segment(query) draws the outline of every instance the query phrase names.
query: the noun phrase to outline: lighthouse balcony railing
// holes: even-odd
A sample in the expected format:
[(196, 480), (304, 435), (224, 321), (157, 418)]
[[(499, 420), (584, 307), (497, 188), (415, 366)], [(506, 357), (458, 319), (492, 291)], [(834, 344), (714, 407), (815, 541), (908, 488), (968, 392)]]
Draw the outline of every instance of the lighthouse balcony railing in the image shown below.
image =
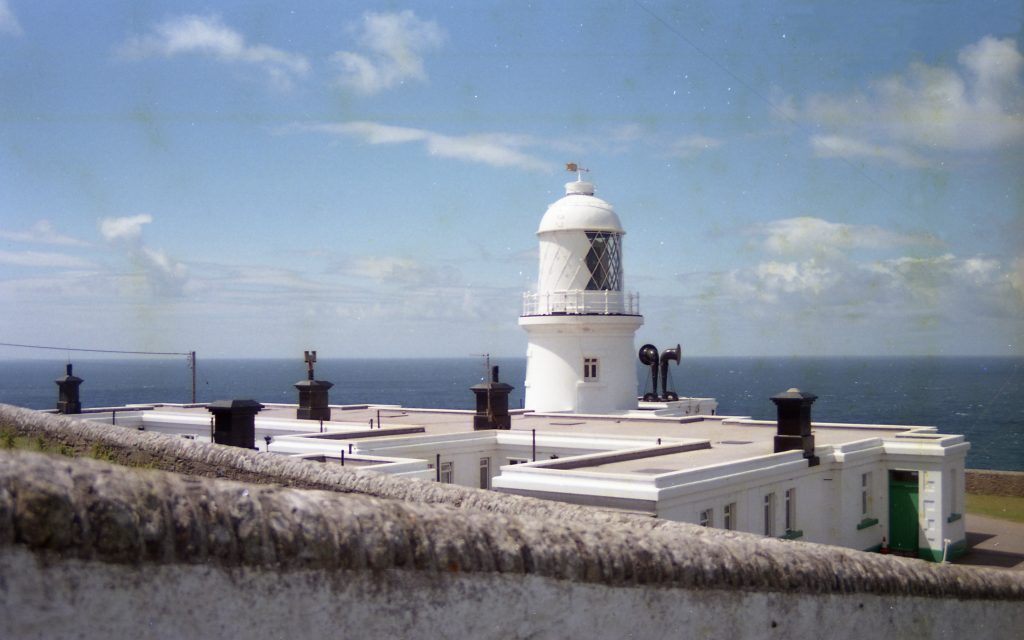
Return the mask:
[(530, 292), (523, 294), (523, 316), (561, 315), (640, 315), (639, 300), (639, 293), (605, 290), (569, 290), (540, 293)]

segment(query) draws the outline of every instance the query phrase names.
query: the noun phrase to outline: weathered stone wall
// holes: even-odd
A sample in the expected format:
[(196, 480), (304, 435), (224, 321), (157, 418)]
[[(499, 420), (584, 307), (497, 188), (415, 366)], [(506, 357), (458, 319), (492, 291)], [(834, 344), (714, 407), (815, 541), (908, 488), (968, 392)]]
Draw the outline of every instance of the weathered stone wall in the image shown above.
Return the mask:
[(966, 492), (972, 494), (1024, 497), (1024, 472), (968, 469), (965, 474)]
[(987, 638), (1015, 637), (1024, 622), (1024, 578), (1013, 572), (940, 565), (815, 545), (715, 532), (697, 537), (669, 528), (640, 532), (627, 525), (509, 515), (361, 495), (248, 484), (122, 467), (92, 460), (11, 451), (0, 454), (0, 637), (118, 637), (144, 629), (147, 636), (308, 637), (349, 632), (367, 636), (520, 637), (665, 637), (813, 637), (827, 628), (830, 637), (861, 637), (867, 628), (876, 637), (939, 637), (984, 629)]
[[(827, 627), (830, 637), (943, 637), (982, 630), (988, 638), (1015, 637), (1024, 622), (1024, 578), (1019, 573), (934, 564), (842, 549), (780, 540), (439, 484), (408, 480), (48, 415), (0, 405), (0, 432), (38, 439), (65, 453), (88, 452), (118, 462), (184, 472), (189, 475), (126, 468), (89, 459), (0, 451), (0, 637), (114, 637), (142, 629), (151, 637), (213, 636), (294, 637), (337, 635), (343, 629), (365, 636), (566, 637), (811, 637)], [(216, 477), (262, 481), (249, 485)]]

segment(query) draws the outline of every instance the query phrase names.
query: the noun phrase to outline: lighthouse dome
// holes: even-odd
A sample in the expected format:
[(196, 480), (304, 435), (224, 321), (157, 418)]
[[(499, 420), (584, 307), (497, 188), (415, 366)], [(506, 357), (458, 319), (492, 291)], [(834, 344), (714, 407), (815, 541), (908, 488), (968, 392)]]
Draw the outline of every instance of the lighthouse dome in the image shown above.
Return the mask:
[(603, 200), (594, 196), (594, 185), (589, 182), (577, 180), (566, 184), (566, 195), (549, 206), (540, 223), (538, 234), (549, 232), (574, 230), (610, 232), (616, 234), (624, 234), (619, 218), (610, 204)]

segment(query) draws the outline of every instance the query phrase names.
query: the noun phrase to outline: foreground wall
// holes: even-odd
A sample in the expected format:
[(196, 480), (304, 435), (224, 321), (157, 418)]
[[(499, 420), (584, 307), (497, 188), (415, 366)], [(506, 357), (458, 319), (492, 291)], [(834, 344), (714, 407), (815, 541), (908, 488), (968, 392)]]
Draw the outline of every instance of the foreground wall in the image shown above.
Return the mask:
[(365, 496), (247, 484), (120, 467), (96, 461), (21, 452), (0, 452), (0, 637), (122, 637), (135, 632), (151, 637), (318, 637), (354, 634), (362, 636), (507, 638), (514, 637), (814, 637), (826, 631), (833, 638), (933, 638), (981, 632), (987, 638), (1016, 638), (1024, 621), (1024, 579), (1018, 573), (925, 563), (828, 547), (738, 535), (690, 536), (668, 529), (639, 532), (627, 526), (594, 524), (566, 519), (520, 517)]
[(333, 490), (316, 491), (136, 469), (64, 456), (0, 451), (0, 637), (213, 637), (435, 636), (448, 637), (816, 637), (956, 637), (979, 632), (987, 638), (1016, 638), (1024, 623), (1024, 578), (1019, 573), (921, 562), (818, 545), (784, 541), (427, 482), (418, 482), (106, 426), (0, 406), (0, 433), (55, 444), (66, 453), (85, 451), (124, 462)]

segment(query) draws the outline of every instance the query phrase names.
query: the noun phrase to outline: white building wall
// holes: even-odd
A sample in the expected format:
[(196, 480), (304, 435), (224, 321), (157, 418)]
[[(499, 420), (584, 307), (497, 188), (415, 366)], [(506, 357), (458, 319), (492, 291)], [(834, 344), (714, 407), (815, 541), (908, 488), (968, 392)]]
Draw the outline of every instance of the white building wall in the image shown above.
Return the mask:
[[(519, 323), (528, 333), (527, 366), (524, 405), (526, 409), (545, 412), (605, 413), (637, 408), (637, 379), (634, 348), (634, 332), (644, 323), (641, 316), (582, 316), (541, 316), (521, 317)], [(598, 358), (598, 381), (584, 381), (584, 358)]]
[(590, 249), (590, 242), (583, 230), (545, 232), (539, 236), (539, 269), (537, 291), (542, 294), (560, 292), (585, 290), (590, 279), (590, 273), (584, 261), (585, 257)]

